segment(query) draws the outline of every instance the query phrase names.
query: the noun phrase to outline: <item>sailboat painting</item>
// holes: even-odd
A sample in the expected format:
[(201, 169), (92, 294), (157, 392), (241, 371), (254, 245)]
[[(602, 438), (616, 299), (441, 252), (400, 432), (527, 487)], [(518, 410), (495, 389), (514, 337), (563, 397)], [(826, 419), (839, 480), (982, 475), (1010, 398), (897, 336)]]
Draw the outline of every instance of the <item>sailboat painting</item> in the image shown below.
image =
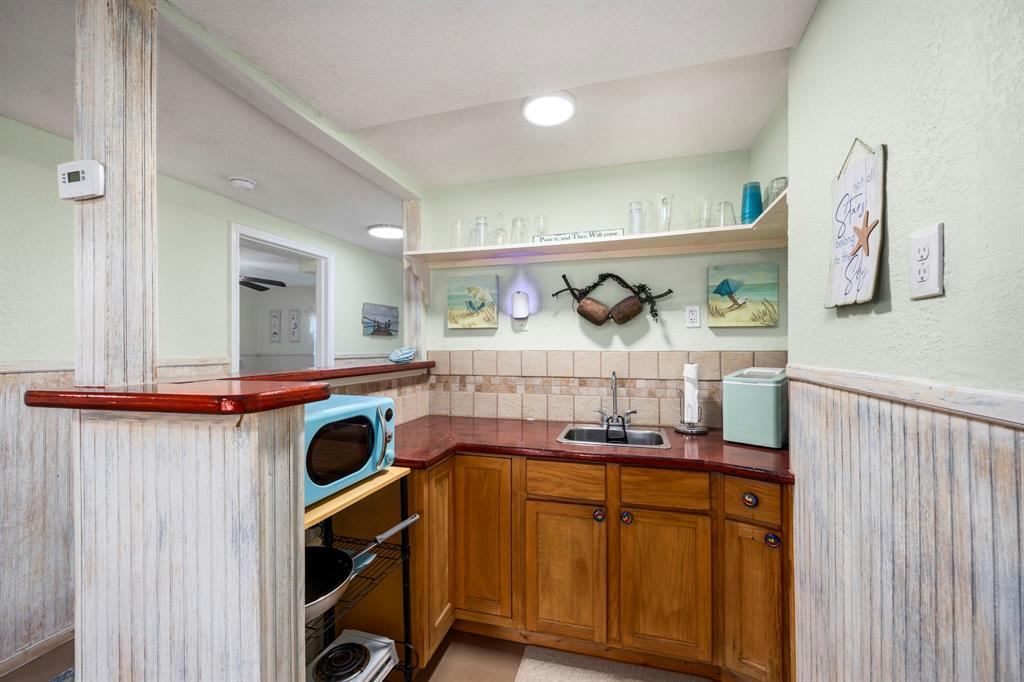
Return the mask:
[(712, 266), (708, 268), (708, 327), (778, 327), (780, 306), (779, 297), (778, 265), (768, 264)]

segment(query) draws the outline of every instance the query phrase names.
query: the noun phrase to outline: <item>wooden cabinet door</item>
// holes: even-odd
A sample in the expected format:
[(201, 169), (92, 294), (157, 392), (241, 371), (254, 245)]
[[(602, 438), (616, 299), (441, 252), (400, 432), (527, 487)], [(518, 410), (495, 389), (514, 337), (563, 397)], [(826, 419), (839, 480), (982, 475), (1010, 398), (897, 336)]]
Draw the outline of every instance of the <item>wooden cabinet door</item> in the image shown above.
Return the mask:
[(620, 532), (620, 625), (622, 643), (628, 647), (681, 658), (710, 662), (712, 654), (712, 609), (711, 520), (705, 515), (638, 509), (624, 509), (620, 518), (611, 520)]
[(430, 653), (439, 645), (454, 621), (454, 467), (453, 459), (449, 460), (427, 471), (426, 510), (427, 598), (428, 646)]
[(506, 458), (464, 455), (456, 455), (454, 467), (455, 506), (455, 604), (457, 608), (502, 617), (512, 617), (511, 566), (511, 460)]
[[(528, 631), (601, 642), (606, 641), (606, 566), (607, 526), (603, 507), (557, 502), (527, 501), (525, 533), (525, 605), (526, 627)], [(602, 513), (594, 516), (598, 508)]]
[(727, 521), (725, 525), (723, 586), (724, 596), (723, 630), (724, 636), (724, 664), (728, 669), (757, 680), (782, 680), (782, 627), (783, 623), (781, 569), (782, 561), (781, 535), (774, 531), (745, 523)]

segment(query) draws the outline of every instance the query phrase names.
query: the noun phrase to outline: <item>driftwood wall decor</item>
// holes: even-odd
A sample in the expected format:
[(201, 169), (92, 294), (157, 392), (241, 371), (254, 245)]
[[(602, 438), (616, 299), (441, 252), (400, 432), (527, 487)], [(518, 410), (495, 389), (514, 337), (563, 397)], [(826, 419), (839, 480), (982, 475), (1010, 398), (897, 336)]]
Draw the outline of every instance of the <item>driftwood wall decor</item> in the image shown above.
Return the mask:
[[(591, 285), (577, 289), (572, 286), (565, 274), (561, 276), (567, 287), (553, 293), (553, 297), (568, 291), (577, 304), (576, 310), (581, 317), (596, 325), (602, 325), (610, 318), (617, 324), (624, 324), (641, 313), (645, 304), (649, 307), (649, 312), (654, 321), (658, 322), (658, 312), (656, 306), (656, 300), (673, 293), (671, 289), (656, 295), (651, 291), (650, 287), (644, 284), (631, 285), (618, 275), (611, 273), (601, 273), (596, 281)], [(630, 291), (631, 295), (623, 299), (610, 308), (588, 295), (610, 278), (624, 288)]]

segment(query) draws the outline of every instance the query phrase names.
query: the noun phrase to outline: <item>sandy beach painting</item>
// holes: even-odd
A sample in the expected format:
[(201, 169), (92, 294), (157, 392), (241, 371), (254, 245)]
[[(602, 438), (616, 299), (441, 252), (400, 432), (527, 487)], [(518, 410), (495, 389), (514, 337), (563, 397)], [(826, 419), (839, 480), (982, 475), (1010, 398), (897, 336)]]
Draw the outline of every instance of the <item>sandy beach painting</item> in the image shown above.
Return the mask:
[(712, 266), (708, 268), (708, 327), (778, 327), (780, 303), (779, 299), (778, 264), (765, 264)]
[(476, 275), (473, 276), (449, 277), (447, 285), (447, 329), (496, 329), (497, 325), (498, 275)]

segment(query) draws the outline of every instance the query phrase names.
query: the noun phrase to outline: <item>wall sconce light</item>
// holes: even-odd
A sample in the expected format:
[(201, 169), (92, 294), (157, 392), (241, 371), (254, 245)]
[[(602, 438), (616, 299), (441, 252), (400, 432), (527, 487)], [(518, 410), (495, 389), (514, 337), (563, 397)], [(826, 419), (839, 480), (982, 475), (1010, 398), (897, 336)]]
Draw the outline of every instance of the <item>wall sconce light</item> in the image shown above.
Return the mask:
[(529, 295), (525, 292), (520, 290), (513, 293), (511, 299), (511, 317), (515, 320), (524, 321), (528, 318), (530, 313), (529, 302)]

